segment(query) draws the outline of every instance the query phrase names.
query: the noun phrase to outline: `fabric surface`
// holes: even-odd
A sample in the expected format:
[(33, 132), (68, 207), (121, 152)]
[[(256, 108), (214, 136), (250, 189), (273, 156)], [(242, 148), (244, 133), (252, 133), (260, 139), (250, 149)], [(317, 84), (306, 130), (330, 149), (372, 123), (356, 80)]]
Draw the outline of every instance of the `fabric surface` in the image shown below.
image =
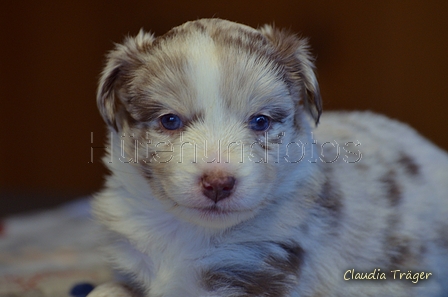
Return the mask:
[(91, 219), (88, 199), (86, 198), (59, 208), (33, 214), (14, 217), (6, 219), (0, 222), (0, 297), (63, 297), (70, 296), (70, 290), (76, 285), (82, 283), (88, 283), (96, 285), (112, 279), (112, 273), (106, 264), (98, 248), (99, 242), (97, 235), (98, 228)]

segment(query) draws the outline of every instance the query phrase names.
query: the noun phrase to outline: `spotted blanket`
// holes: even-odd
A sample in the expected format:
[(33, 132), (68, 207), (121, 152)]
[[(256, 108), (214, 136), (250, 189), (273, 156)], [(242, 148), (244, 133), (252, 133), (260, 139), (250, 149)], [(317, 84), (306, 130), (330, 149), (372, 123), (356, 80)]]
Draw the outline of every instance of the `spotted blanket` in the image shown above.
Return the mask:
[(111, 272), (106, 265), (98, 250), (97, 226), (91, 220), (88, 197), (56, 209), (27, 215), (13, 217), (5, 219), (0, 222), (0, 297), (60, 297), (73, 296), (73, 288), (77, 285), (85, 283), (95, 285), (111, 279)]

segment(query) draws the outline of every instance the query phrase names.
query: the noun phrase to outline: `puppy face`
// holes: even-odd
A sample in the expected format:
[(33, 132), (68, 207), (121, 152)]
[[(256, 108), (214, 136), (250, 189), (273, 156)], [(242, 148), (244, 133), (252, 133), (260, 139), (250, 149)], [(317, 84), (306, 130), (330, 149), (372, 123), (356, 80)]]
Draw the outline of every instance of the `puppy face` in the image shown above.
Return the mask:
[(268, 26), (258, 30), (223, 20), (209, 19), (186, 23), (157, 38), (141, 31), (135, 38), (129, 38), (111, 52), (100, 82), (97, 99), (100, 112), (112, 131), (119, 137), (130, 136), (122, 143), (124, 152), (132, 156), (139, 147), (140, 156), (135, 162), (122, 165), (134, 167), (150, 186), (152, 194), (165, 205), (167, 210), (182, 219), (206, 227), (225, 228), (249, 218), (271, 201), (292, 192), (297, 181), (306, 176), (309, 162), (295, 162), (300, 156), (291, 156), (291, 147), (286, 144), (309, 143), (309, 124), (305, 113), (309, 113), (317, 124), (321, 109), (321, 101), (306, 41)]

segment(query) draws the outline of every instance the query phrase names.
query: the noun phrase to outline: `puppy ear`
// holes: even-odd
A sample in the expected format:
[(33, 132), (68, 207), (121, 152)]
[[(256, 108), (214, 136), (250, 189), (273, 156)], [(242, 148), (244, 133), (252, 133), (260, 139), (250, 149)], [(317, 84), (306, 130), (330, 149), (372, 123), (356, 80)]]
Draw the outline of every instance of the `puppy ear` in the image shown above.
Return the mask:
[(103, 118), (107, 125), (117, 131), (121, 128), (119, 117), (122, 112), (125, 112), (123, 105), (124, 98), (119, 94), (124, 94), (123, 89), (128, 83), (130, 71), (143, 63), (142, 57), (154, 40), (154, 35), (140, 31), (136, 37), (127, 37), (122, 44), (116, 44), (114, 49), (107, 55), (107, 60), (99, 82), (97, 93), (97, 106)]
[(265, 25), (259, 30), (274, 46), (289, 75), (292, 86), (296, 88), (297, 96), (303, 98), (302, 102), (306, 109), (312, 117), (317, 125), (322, 111), (322, 102), (318, 82), (315, 73), (314, 60), (311, 55), (307, 39), (300, 38), (284, 30), (277, 29), (269, 25)]

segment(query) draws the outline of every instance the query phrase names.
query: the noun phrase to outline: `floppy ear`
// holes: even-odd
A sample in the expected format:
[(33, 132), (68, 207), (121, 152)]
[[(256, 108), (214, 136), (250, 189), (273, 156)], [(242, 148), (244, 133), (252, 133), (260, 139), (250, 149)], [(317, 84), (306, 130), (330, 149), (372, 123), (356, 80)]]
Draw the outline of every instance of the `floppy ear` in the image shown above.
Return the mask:
[(139, 34), (135, 37), (127, 37), (122, 44), (116, 44), (114, 49), (107, 55), (107, 61), (100, 79), (97, 92), (97, 104), (99, 111), (107, 125), (117, 131), (121, 128), (120, 121), (120, 114), (125, 112), (123, 105), (125, 99), (119, 94), (124, 94), (123, 90), (128, 83), (130, 71), (142, 64), (142, 54), (146, 52), (154, 39), (153, 35), (140, 30)]
[(300, 97), (305, 108), (312, 117), (317, 125), (322, 111), (322, 102), (319, 87), (315, 73), (314, 60), (311, 56), (307, 39), (300, 38), (284, 30), (277, 29), (269, 25), (265, 25), (259, 30), (274, 46), (280, 59), (285, 66), (289, 76), (290, 83), (296, 90), (296, 95)]

